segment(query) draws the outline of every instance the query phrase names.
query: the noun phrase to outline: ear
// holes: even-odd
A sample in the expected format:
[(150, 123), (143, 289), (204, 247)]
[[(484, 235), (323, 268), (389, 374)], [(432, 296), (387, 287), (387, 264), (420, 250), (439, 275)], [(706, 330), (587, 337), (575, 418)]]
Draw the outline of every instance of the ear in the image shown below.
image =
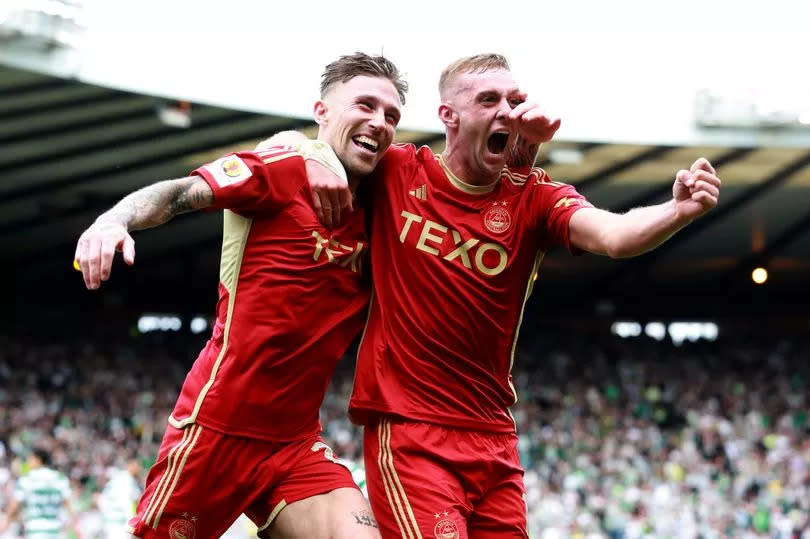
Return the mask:
[(324, 126), (328, 123), (327, 116), (328, 108), (325, 102), (319, 99), (314, 105), (313, 110), (313, 116), (316, 123), (320, 126)]
[(458, 115), (450, 105), (446, 103), (443, 103), (439, 106), (438, 113), (439, 118), (446, 127), (451, 128), (458, 128)]

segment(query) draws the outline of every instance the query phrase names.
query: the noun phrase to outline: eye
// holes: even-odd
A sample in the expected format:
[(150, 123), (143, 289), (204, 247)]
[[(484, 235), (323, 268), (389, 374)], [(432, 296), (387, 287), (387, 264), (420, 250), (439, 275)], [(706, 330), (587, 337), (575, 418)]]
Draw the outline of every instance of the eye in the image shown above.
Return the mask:
[(509, 100), (509, 102), (511, 107), (514, 108), (523, 103), (524, 101), (523, 99), (517, 98), (513, 98)]
[(387, 114), (386, 117), (386, 121), (391, 124), (395, 126), (398, 124), (399, 119), (400, 118), (395, 115), (391, 114)]
[(371, 103), (367, 101), (362, 101), (358, 103), (359, 106), (365, 110), (370, 111), (374, 108), (373, 107)]

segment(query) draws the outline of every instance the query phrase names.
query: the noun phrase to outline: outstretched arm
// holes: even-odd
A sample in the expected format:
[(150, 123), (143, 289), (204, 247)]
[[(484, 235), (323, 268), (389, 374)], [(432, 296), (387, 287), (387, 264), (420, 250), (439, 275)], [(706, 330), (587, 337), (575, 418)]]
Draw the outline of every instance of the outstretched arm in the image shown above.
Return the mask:
[(82, 272), (86, 287), (91, 290), (99, 287), (101, 282), (109, 278), (115, 251), (122, 251), (124, 261), (130, 265), (134, 263), (135, 253), (134, 241), (128, 232), (157, 226), (166, 222), (178, 214), (209, 207), (214, 203), (213, 190), (201, 176), (192, 176), (178, 179), (161, 181), (143, 188), (128, 195), (99, 217), (80, 237), (75, 252), (75, 260)]
[(569, 222), (569, 232), (571, 244), (583, 250), (616, 258), (637, 256), (653, 249), (663, 243), (679, 230), (717, 205), (721, 182), (708, 160), (700, 158), (687, 170), (679, 170), (673, 185), (673, 199), (660, 205), (637, 208), (621, 215), (594, 208), (583, 208), (574, 213)]

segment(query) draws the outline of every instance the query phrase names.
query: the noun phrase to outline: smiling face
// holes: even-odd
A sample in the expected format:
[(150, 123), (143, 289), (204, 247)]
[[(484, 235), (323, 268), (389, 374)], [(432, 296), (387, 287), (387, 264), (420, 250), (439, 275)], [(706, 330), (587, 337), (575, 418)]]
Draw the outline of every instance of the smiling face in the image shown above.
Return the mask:
[(386, 78), (361, 75), (354, 77), (347, 81), (336, 83), (323, 98), (315, 104), (315, 118), (319, 126), (318, 139), (330, 144), (345, 167), (348, 175), (355, 178), (365, 176), (371, 173), (393, 140), (396, 126), (400, 118), (400, 99), (394, 84)]
[(448, 154), (456, 154), (447, 158), (462, 164), (457, 174), (473, 183), (487, 183), (495, 180), (506, 163), (507, 149), (517, 135), (516, 129), (508, 117), (509, 112), (522, 102), (524, 98), (510, 72), (504, 68), (479, 72), (457, 74), (448, 85), (439, 111), (440, 117), (447, 127)]

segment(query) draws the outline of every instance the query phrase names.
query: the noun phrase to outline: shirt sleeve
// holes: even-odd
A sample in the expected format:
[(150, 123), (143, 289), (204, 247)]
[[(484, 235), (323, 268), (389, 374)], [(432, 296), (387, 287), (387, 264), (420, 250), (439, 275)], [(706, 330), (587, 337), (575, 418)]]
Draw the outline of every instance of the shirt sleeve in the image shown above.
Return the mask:
[(60, 492), (65, 500), (70, 499), (71, 495), (72, 495), (72, 491), (69, 480), (66, 476), (60, 476), (58, 484), (58, 488)]
[(202, 176), (214, 192), (214, 209), (229, 209), (248, 216), (252, 215), (277, 212), (284, 208), (307, 181), (306, 170), (304, 160), (300, 153), (291, 147), (276, 147), (265, 151), (253, 152), (239, 152), (227, 155), (193, 171), (192, 174)]
[(532, 190), (532, 209), (534, 213), (539, 245), (542, 250), (547, 250), (556, 245), (562, 245), (573, 254), (579, 254), (583, 252), (570, 244), (569, 224), (571, 216), (577, 211), (583, 208), (593, 207), (593, 205), (571, 185), (553, 181), (546, 172), (537, 168), (532, 170), (528, 180), (532, 183), (527, 187)]

